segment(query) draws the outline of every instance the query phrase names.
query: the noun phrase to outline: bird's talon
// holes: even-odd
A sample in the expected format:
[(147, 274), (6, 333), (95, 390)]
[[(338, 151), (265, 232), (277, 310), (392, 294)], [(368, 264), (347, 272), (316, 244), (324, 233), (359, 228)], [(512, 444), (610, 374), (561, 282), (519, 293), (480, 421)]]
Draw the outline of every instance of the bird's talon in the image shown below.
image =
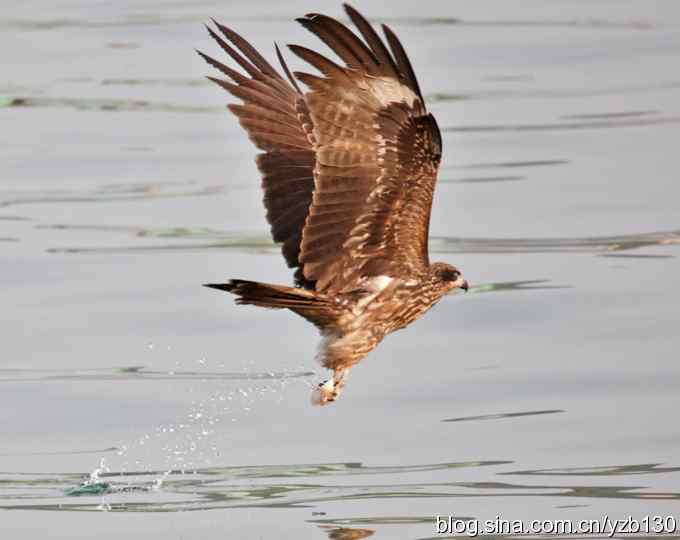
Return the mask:
[(313, 391), (311, 399), (313, 405), (323, 405), (335, 401), (338, 397), (340, 388), (336, 383), (334, 379), (330, 379), (319, 384)]

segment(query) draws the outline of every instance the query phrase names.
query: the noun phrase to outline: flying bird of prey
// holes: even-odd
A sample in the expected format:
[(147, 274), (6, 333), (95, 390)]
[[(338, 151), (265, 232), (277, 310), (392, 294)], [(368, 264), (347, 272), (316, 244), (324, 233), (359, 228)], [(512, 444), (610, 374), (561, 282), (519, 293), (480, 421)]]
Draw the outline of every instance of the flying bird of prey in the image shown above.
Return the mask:
[(343, 66), (308, 48), (289, 44), (289, 50), (317, 70), (318, 74), (290, 71), (277, 45), (276, 53), (286, 79), (234, 30), (216, 22), (207, 32), (243, 71), (237, 70), (200, 52), (200, 56), (229, 79), (209, 78), (243, 103), (228, 105), (261, 153), (255, 159), (262, 177), (266, 213), (274, 241), (279, 242), (288, 267), (295, 268), (295, 287), (237, 279), (205, 286), (233, 293), (238, 303), (293, 311), (317, 326), (323, 338), (316, 358), (333, 373), (330, 379), (317, 385), (312, 402), (322, 405), (335, 400), (345, 383), (348, 370), (376, 347), (386, 335), (409, 325), (453, 289), (467, 290), (468, 284), (457, 268), (443, 262), (429, 263), (428, 234), (433, 193), (442, 152), (441, 134), (433, 115), (428, 113), (415, 74), (400, 41), (389, 27), (383, 25), (384, 42), (365, 18), (350, 6), (343, 6), (364, 40), (334, 18), (314, 13), (296, 20), (319, 38), (342, 60)]

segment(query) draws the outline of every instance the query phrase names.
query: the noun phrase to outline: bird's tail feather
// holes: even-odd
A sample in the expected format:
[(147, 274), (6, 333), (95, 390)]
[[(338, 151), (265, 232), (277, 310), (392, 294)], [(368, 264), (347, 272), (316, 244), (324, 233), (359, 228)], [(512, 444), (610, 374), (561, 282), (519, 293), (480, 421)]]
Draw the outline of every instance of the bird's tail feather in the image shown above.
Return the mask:
[(229, 292), (237, 296), (236, 303), (241, 304), (253, 305), (275, 309), (289, 309), (298, 314), (322, 328), (335, 321), (338, 315), (331, 302), (323, 295), (314, 291), (293, 287), (236, 279), (232, 279), (228, 283), (216, 284), (204, 284), (208, 287)]

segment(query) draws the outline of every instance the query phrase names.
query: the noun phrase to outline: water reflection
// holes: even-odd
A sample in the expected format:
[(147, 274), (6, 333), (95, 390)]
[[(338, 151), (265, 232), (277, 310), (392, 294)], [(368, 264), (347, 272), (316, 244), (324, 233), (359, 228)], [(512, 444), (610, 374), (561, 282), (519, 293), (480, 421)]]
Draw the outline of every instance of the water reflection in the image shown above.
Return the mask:
[(375, 531), (371, 529), (356, 529), (344, 527), (338, 527), (321, 525), (321, 527), (328, 534), (328, 538), (332, 540), (360, 540), (373, 535)]

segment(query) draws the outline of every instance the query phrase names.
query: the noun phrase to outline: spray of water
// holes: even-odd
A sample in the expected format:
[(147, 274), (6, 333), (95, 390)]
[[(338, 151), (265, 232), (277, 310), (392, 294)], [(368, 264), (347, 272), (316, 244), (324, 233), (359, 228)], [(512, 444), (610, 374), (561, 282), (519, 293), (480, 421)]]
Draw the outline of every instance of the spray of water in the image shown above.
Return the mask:
[[(247, 421), (247, 417), (263, 403), (281, 403), (289, 393), (290, 387), (294, 385), (297, 396), (300, 390), (307, 392), (312, 383), (304, 378), (277, 377), (275, 373), (263, 374), (255, 371), (255, 360), (241, 361), (240, 372), (243, 376), (236, 380), (208, 378), (181, 382), (183, 391), (192, 396), (189, 408), (185, 413), (138, 436), (132, 440), (118, 446), (117, 457), (119, 462), (113, 465), (125, 481), (125, 485), (115, 489), (116, 493), (142, 490), (159, 492), (172, 475), (182, 475), (200, 468), (214, 466), (222, 458), (221, 449), (229, 446), (230, 424)], [(204, 356), (186, 363), (177, 361), (169, 374), (180, 373), (184, 370), (209, 370), (213, 372), (227, 369), (223, 362), (212, 363)], [(112, 471), (102, 458), (84, 485), (102, 485), (100, 475)], [(145, 347), (147, 351), (156, 353), (163, 348), (149, 342)], [(149, 473), (160, 469), (164, 471), (150, 481)], [(168, 392), (176, 391), (176, 383), (171, 380), (168, 384)], [(304, 373), (306, 367), (302, 364), (296, 367), (299, 373)], [(111, 508), (102, 500), (101, 511)], [(230, 360), (229, 373), (233, 373), (233, 366)], [(159, 459), (163, 465), (158, 466)]]

